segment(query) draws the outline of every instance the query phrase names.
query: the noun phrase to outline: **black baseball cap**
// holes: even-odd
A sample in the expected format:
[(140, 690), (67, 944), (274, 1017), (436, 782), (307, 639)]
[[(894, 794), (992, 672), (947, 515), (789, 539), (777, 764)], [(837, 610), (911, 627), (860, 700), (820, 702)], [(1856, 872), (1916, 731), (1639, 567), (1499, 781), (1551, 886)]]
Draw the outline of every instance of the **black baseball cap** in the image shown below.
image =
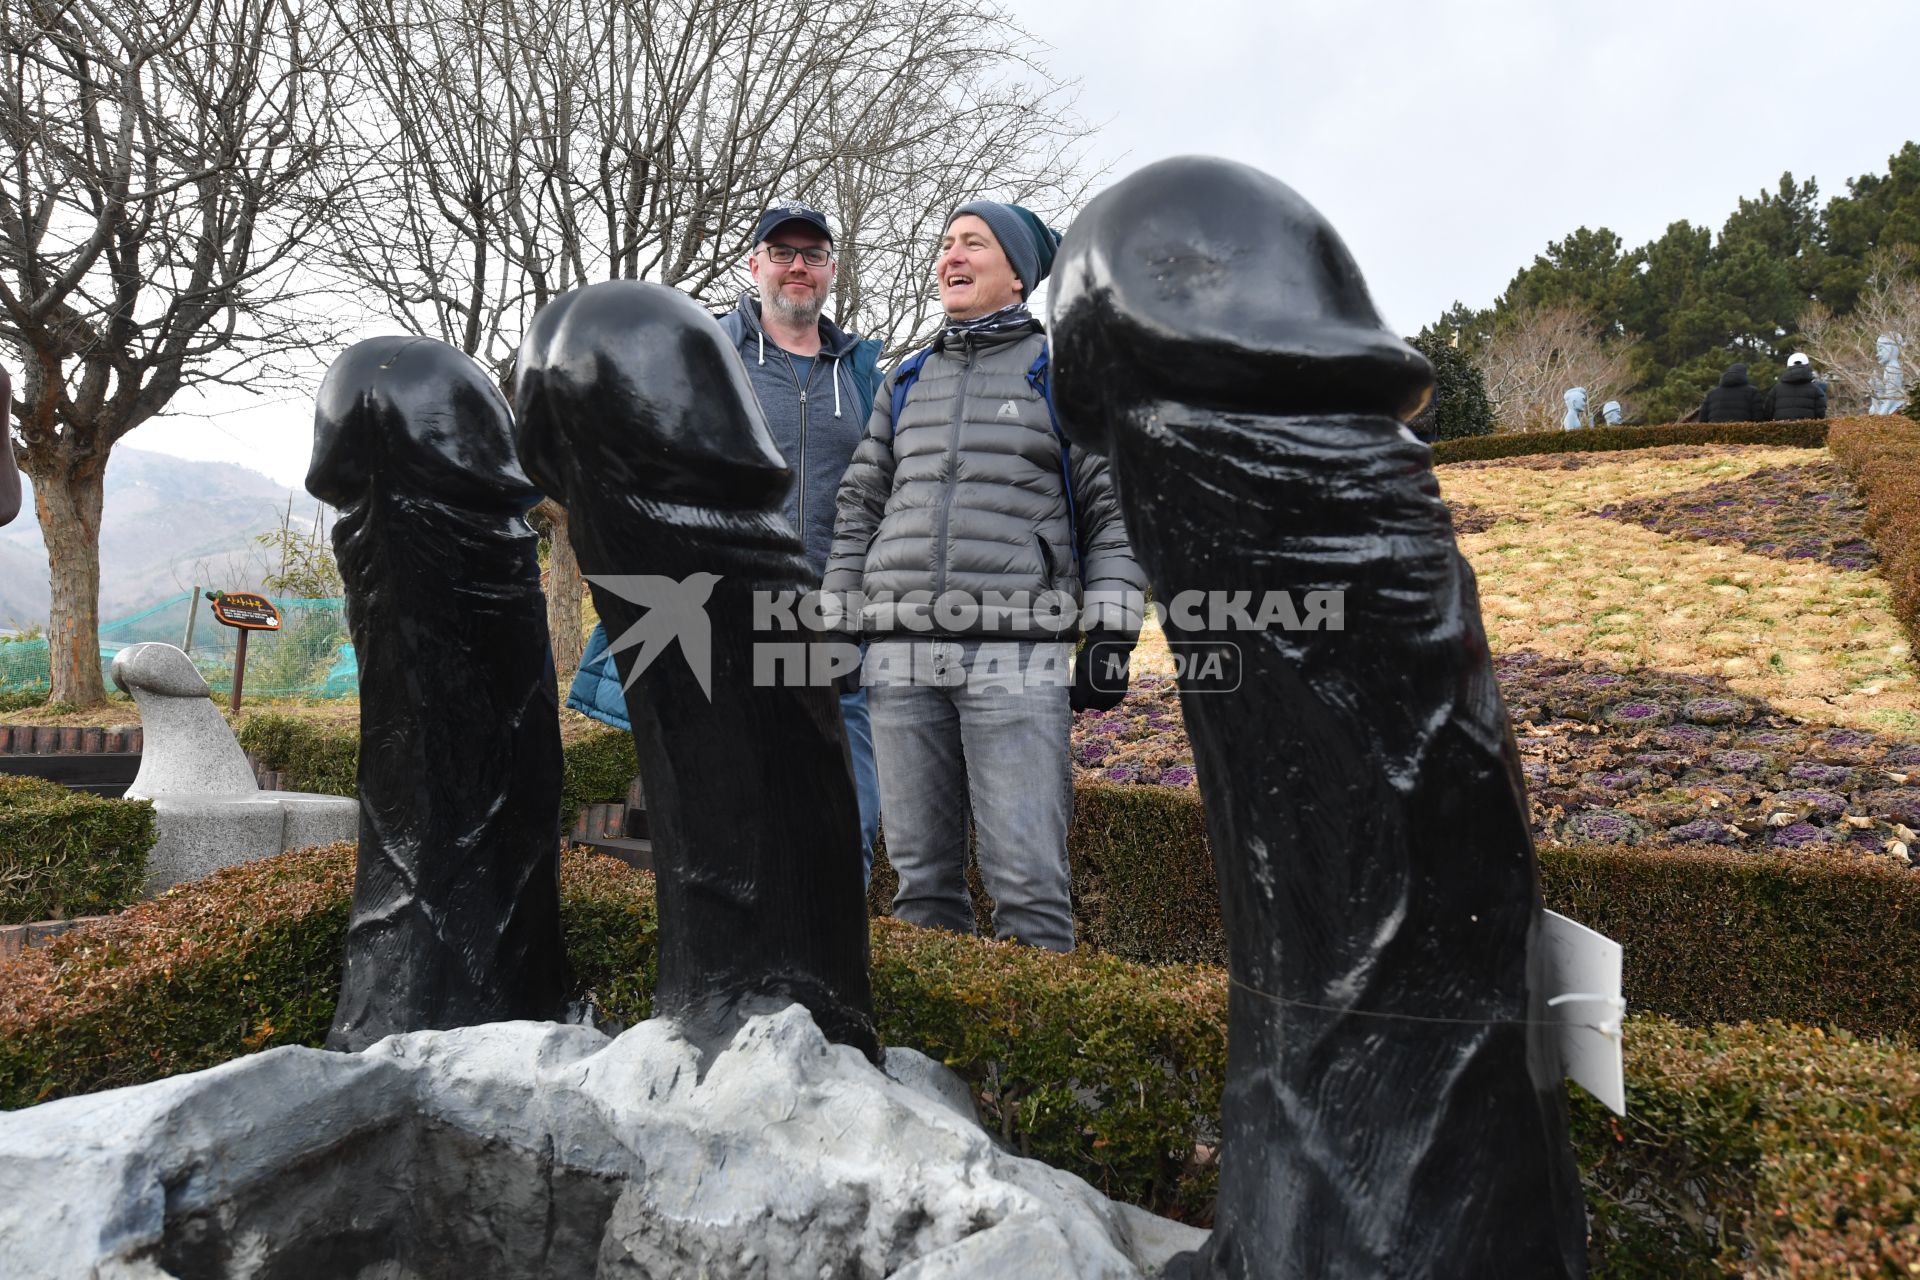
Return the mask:
[(816, 228), (831, 243), (835, 237), (824, 213), (803, 203), (795, 201), (785, 201), (770, 205), (763, 214), (756, 226), (753, 239), (755, 245), (765, 242), (772, 231), (788, 222), (801, 222)]

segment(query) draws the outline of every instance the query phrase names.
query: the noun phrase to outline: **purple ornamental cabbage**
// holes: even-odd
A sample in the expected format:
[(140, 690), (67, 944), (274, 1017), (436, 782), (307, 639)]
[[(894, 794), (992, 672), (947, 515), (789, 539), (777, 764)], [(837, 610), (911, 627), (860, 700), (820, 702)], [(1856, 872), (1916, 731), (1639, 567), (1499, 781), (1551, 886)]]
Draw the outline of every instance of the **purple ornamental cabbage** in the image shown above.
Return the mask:
[(1686, 720), (1705, 725), (1722, 725), (1744, 723), (1751, 718), (1752, 707), (1742, 699), (1727, 697), (1702, 697), (1689, 700), (1682, 705), (1681, 714)]
[(1803, 822), (1774, 830), (1770, 837), (1770, 843), (1778, 847), (1795, 848), (1830, 843), (1837, 839), (1834, 833), (1824, 828)]
[(1604, 713), (1604, 718), (1613, 723), (1630, 728), (1652, 728), (1663, 725), (1671, 719), (1671, 711), (1659, 702), (1643, 699), (1637, 699), (1616, 704)]
[(1666, 840), (1672, 843), (1704, 843), (1722, 845), (1738, 843), (1738, 838), (1728, 831), (1726, 825), (1718, 821), (1703, 818), (1694, 820), (1668, 829), (1665, 834)]

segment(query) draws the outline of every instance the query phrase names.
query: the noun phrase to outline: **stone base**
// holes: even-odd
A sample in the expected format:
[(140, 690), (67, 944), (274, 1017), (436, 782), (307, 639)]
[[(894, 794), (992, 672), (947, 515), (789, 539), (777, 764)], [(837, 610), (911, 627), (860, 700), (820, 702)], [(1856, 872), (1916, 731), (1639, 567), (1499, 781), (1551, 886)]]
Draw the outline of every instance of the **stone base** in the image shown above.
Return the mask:
[(176, 884), (200, 879), (223, 867), (244, 863), (293, 849), (357, 839), (360, 805), (352, 798), (288, 791), (260, 791), (240, 794), (167, 793), (149, 798), (155, 809), (156, 842), (148, 855), (142, 893), (149, 898)]
[(671, 1021), (651, 1020), (612, 1040), (584, 1027), (522, 1022), (392, 1037), (355, 1056), (288, 1047), (153, 1084), (53, 1102), (0, 1117), (0, 1274), (261, 1277), (532, 1275), (776, 1280), (780, 1277), (979, 1278), (1145, 1277), (1205, 1234), (1105, 1199), (1080, 1179), (999, 1149), (975, 1121), (966, 1088), (945, 1068), (910, 1050), (889, 1050), (886, 1073), (822, 1037), (802, 1007), (752, 1018), (729, 1045), (706, 1061)]

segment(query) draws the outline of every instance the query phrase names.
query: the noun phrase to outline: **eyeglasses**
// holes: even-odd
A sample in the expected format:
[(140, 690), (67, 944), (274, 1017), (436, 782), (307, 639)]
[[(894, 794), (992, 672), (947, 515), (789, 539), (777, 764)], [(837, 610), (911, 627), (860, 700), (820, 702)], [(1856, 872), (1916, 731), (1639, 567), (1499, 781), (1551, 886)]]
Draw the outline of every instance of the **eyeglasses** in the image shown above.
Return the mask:
[(826, 266), (832, 257), (831, 249), (820, 246), (800, 247), (778, 243), (768, 243), (762, 246), (768, 259), (776, 265), (790, 265), (797, 256), (808, 266), (817, 268)]

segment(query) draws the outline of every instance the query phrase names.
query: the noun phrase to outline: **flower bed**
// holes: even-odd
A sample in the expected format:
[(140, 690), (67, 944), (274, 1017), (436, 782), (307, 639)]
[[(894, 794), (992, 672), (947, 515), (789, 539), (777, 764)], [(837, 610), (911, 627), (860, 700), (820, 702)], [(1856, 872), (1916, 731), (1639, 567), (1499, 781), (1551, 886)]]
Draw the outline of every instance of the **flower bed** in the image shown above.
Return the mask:
[[(1901, 1273), (1920, 1268), (1920, 1156), (1909, 1136), (1920, 1123), (1920, 1055), (1904, 1046), (1776, 1023), (1699, 1029), (1637, 1014), (1627, 1024), (1628, 1117), (1617, 1120), (1576, 1090), (1572, 1094), (1573, 1134), (1589, 1202), (1594, 1276), (1713, 1275), (1737, 1268), (1808, 1276)], [(954, 1066), (970, 1084), (984, 1120), (1014, 1148), (1082, 1176), (1112, 1196), (1205, 1223), (1215, 1185), (1219, 1095), (1225, 1068), (1225, 975), (1215, 968), (1138, 966), (1097, 954), (1058, 955), (875, 921), (872, 970), (876, 1013), (886, 1042), (912, 1045)], [(9, 1106), (194, 1070), (277, 1044), (318, 1044), (332, 1015), (351, 889), (351, 846), (339, 845), (230, 869), (16, 961), (0, 994), (0, 1094)], [(562, 866), (563, 920), (576, 996), (625, 1021), (647, 1015), (656, 924), (650, 879), (608, 859), (569, 856)]]
[(1718, 481), (1698, 489), (1610, 504), (1592, 513), (1598, 517), (1625, 520), (1668, 536), (1740, 546), (1748, 551), (1787, 560), (1816, 560), (1840, 569), (1873, 569), (1878, 560), (1865, 531), (1866, 505), (1835, 463), (1823, 461), (1757, 469), (1736, 481)]
[[(1656, 671), (1621, 671), (1599, 664), (1518, 651), (1496, 658), (1496, 673), (1513, 721), (1528, 786), (1531, 825), (1537, 842), (1728, 845), (1752, 849), (1829, 845), (1906, 866), (1920, 855), (1920, 740), (1840, 726), (1803, 723), (1713, 677)], [(1149, 676), (1114, 712), (1078, 717), (1073, 728), (1074, 762), (1085, 782), (1195, 787), (1192, 758), (1171, 680)]]

